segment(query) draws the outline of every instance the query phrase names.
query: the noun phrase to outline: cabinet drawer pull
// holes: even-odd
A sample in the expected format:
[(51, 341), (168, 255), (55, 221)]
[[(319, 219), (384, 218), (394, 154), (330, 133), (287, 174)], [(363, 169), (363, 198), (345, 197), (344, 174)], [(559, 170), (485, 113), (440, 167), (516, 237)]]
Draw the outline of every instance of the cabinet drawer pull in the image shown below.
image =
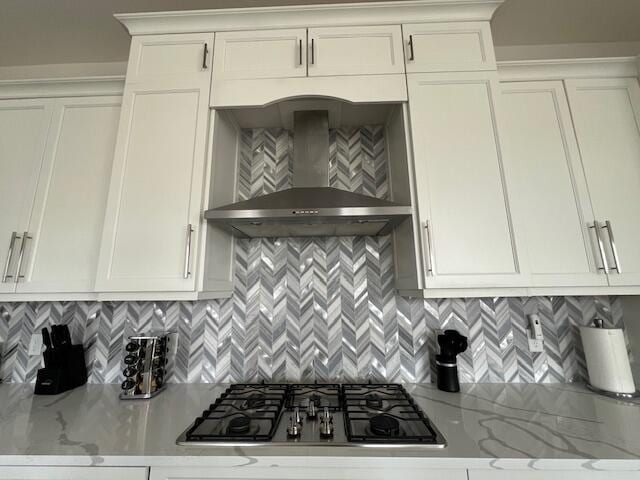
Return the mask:
[(602, 228), (607, 230), (608, 234), (609, 241), (612, 253), (613, 253), (614, 265), (610, 270), (615, 270), (618, 274), (622, 273), (622, 267), (619, 258), (615, 242), (614, 235), (612, 228), (611, 222), (606, 219), (605, 224)]
[(589, 225), (589, 229), (593, 229), (595, 233), (597, 244), (598, 249), (601, 259), (602, 267), (597, 267), (598, 270), (603, 271), (608, 274), (609, 270), (607, 261), (604, 249), (604, 245), (600, 233), (601, 227), (598, 221), (594, 221), (593, 225)]
[(202, 68), (206, 70), (207, 69), (208, 69), (207, 61), (208, 53), (208, 45), (206, 42), (204, 45), (203, 55), (203, 59)]
[(27, 234), (29, 233), (25, 231), (23, 234), (20, 248), (19, 255), (16, 268), (16, 274), (14, 278), (15, 283), (19, 282), (21, 278), (24, 278), (24, 275), (22, 275), (21, 270), (26, 245), (27, 241), (33, 238)]
[(427, 275), (433, 275), (433, 261), (432, 250), (430, 229), (429, 222), (425, 220), (424, 228), (425, 234), (423, 238), (424, 256), (426, 265), (426, 269)]
[(184, 269), (184, 277), (185, 279), (189, 278), (191, 274), (190, 268), (191, 246), (191, 242), (193, 230), (192, 224), (187, 225), (186, 244), (185, 258)]
[(17, 236), (17, 232), (13, 231), (11, 235), (9, 247), (5, 264), (2, 277), (2, 283), (5, 283), (9, 278), (13, 278), (13, 276), (7, 274), (10, 266), (13, 255), (13, 252), (16, 240), (22, 238)]
[(314, 40), (312, 37), (311, 42), (311, 62), (310, 62), (312, 65), (315, 64), (315, 51)]
[(413, 61), (415, 60), (414, 51), (413, 36), (411, 35), (409, 35), (409, 39), (408, 43), (409, 49), (409, 61)]

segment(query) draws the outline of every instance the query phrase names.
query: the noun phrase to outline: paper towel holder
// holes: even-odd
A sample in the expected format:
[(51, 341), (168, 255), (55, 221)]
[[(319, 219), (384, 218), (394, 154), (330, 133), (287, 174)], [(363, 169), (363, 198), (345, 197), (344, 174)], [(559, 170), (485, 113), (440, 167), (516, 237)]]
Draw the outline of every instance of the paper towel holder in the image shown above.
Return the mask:
[[(632, 393), (626, 393), (614, 392), (602, 389), (595, 387), (588, 382), (586, 382), (586, 387), (590, 390), (601, 395), (620, 400), (627, 400), (634, 399), (640, 397), (640, 391), (638, 390)], [(604, 329), (604, 321), (597, 317), (593, 321), (593, 328)]]

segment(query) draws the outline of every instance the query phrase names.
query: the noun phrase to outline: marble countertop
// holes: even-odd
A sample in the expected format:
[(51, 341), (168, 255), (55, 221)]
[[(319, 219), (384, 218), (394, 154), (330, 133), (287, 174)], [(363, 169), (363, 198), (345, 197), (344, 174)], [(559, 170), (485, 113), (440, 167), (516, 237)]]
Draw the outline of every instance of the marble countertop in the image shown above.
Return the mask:
[(390, 461), (419, 462), (443, 468), (558, 468), (625, 469), (640, 470), (640, 403), (628, 404), (594, 394), (579, 385), (478, 384), (464, 386), (460, 394), (439, 392), (432, 384), (405, 386), (447, 439), (448, 447), (442, 450), (382, 448), (370, 449), (292, 446), (282, 447), (267, 446), (236, 448), (232, 447), (200, 448), (176, 446), (175, 439), (223, 390), (225, 386), (199, 384), (171, 385), (156, 398), (146, 401), (122, 401), (118, 399), (119, 385), (88, 385), (57, 396), (34, 396), (32, 384), (0, 384), (0, 465), (119, 465), (124, 466), (185, 465), (204, 466), (215, 460), (217, 465), (236, 466), (261, 462), (271, 465), (283, 458), (307, 465), (328, 456), (335, 462), (384, 462), (388, 465)]

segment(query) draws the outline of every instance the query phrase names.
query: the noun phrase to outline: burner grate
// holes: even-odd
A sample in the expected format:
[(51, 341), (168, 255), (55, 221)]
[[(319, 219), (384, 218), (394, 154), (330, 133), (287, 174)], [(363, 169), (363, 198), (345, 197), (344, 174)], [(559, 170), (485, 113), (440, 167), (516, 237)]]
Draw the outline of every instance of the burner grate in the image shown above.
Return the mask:
[(326, 407), (333, 412), (340, 411), (342, 407), (341, 396), (341, 386), (338, 384), (292, 384), (290, 390), (286, 405), (287, 410), (292, 410), (297, 407), (302, 411), (306, 411), (310, 400), (313, 400), (317, 411)]
[(428, 419), (402, 386), (397, 384), (350, 384), (343, 386), (343, 406), (346, 436), (349, 442), (370, 443), (389, 443), (428, 444), (437, 442), (438, 435), (431, 425)]
[(281, 384), (274, 385), (258, 384), (237, 384), (230, 387), (206, 410), (196, 420), (193, 425), (186, 433), (187, 440), (197, 442), (220, 441), (245, 441), (268, 442), (273, 438), (282, 414), (289, 386)]

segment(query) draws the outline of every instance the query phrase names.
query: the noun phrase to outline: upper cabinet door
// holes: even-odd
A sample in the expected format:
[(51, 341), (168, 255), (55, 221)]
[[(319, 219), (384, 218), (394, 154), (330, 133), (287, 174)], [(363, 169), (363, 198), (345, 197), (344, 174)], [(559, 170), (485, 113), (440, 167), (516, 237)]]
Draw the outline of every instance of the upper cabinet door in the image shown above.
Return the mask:
[(214, 52), (214, 66), (213, 77), (214, 81), (245, 79), (272, 78), (303, 77), (307, 75), (307, 34), (306, 29), (287, 29), (283, 30), (272, 30), (229, 32), (216, 33), (216, 42)]
[(38, 186), (34, 211), (28, 230), (30, 238), (25, 249), (24, 274), (17, 286), (17, 292), (71, 292), (76, 293), (93, 292), (108, 188), (120, 109), (121, 97), (96, 97), (92, 98), (73, 98), (56, 100), (56, 106), (46, 150), (46, 158)]
[(52, 100), (17, 100), (17, 101), (0, 101), (0, 292), (14, 292), (19, 257), (24, 255), (23, 243), (29, 240), (24, 238), (33, 206), (35, 192), (43, 161), (46, 140), (52, 116)]
[(640, 88), (636, 79), (593, 79), (589, 80), (572, 80), (566, 82), (568, 96), (594, 212), (605, 247), (611, 285), (624, 286), (640, 286), (640, 129)]
[(193, 269), (198, 244), (196, 240), (200, 222), (208, 121), (208, 85), (175, 85), (171, 82), (159, 81), (125, 87), (101, 249), (96, 288), (98, 292), (118, 291), (122, 292), (149, 291), (193, 291), (195, 287)]
[(496, 70), (496, 63), (490, 26), (488, 22), (459, 22), (451, 23), (407, 24), (402, 26), (404, 36), (406, 68), (407, 73), (420, 72), (444, 72), (486, 70)]
[(417, 74), (408, 76), (409, 100), (420, 226), (423, 243), (425, 270), (425, 284), (427, 288), (459, 288), (519, 286), (524, 284), (516, 253), (516, 241), (511, 222), (505, 185), (500, 142), (494, 103), (499, 94), (496, 74), (486, 73), (465, 73), (461, 74)]
[(308, 30), (309, 54), (308, 62), (309, 76), (326, 76), (404, 73), (404, 67), (402, 43), (402, 34), (400, 26), (356, 26), (348, 27), (311, 28)]
[(582, 286), (607, 286), (607, 277), (597, 250), (598, 246), (593, 226), (594, 218), (583, 173), (568, 106), (562, 82), (514, 82), (502, 84), (505, 133), (504, 138), (506, 157), (513, 167), (513, 175), (507, 179), (515, 194), (513, 198), (513, 214), (519, 216), (525, 240), (531, 286), (538, 287)]
[(197, 34), (143, 35), (134, 37), (132, 41), (126, 79), (126, 83), (136, 83), (163, 78), (173, 78), (179, 81), (193, 81), (203, 77), (209, 79), (211, 75), (211, 67), (214, 39), (214, 35), (210, 33)]

